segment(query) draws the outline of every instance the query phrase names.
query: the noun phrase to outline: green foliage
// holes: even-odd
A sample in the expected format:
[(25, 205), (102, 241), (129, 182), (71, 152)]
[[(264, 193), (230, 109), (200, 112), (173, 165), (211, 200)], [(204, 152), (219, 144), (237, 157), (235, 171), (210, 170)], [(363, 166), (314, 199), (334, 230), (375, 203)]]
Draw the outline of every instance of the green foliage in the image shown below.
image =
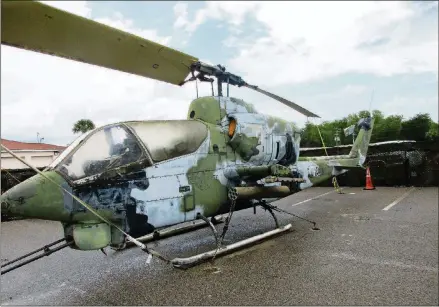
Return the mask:
[(430, 125), (432, 121), (429, 114), (425, 113), (421, 113), (416, 115), (410, 119), (402, 123), (401, 131), (401, 135), (406, 139), (410, 140), (423, 141), (427, 140), (427, 134), (430, 129)]
[(374, 129), (371, 140), (372, 143), (377, 142), (389, 141), (396, 140), (400, 139), (400, 134), (403, 117), (400, 115), (392, 115), (385, 118), (383, 117), (379, 120), (375, 121)]
[(439, 127), (438, 123), (431, 121), (429, 130), (427, 133), (427, 139), (433, 141), (439, 141)]
[[(373, 110), (371, 114), (375, 117), (374, 130), (372, 136), (371, 143), (396, 140), (413, 140), (418, 141), (435, 140), (439, 140), (439, 127), (438, 123), (432, 121), (430, 115), (425, 113), (418, 114), (409, 119), (405, 120), (402, 115), (391, 115), (386, 117), (380, 110)], [(336, 146), (335, 138), (337, 131), (340, 138), (340, 144), (345, 145), (352, 144), (353, 140), (352, 135), (345, 136), (343, 130), (351, 125), (355, 125), (355, 137), (359, 131), (357, 124), (360, 119), (366, 117), (370, 114), (369, 111), (362, 110), (355, 114), (350, 114), (341, 119), (323, 122), (319, 127), (309, 122), (305, 126), (302, 130), (302, 134), (301, 147), (323, 147), (322, 142), (318, 132), (320, 130), (325, 146)]]
[(80, 119), (82, 120), (78, 120), (74, 125), (72, 129), (73, 133), (80, 133), (78, 132), (84, 133), (90, 130), (93, 130), (95, 127), (94, 123), (91, 120), (87, 119)]

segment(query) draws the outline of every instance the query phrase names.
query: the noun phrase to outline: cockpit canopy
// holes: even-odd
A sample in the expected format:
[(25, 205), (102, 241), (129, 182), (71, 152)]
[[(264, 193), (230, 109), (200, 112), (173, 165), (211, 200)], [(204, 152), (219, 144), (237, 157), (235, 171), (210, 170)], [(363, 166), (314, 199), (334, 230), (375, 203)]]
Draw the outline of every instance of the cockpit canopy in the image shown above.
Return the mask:
[(140, 162), (144, 165), (150, 166), (157, 163), (195, 152), (206, 138), (208, 134), (206, 125), (199, 121), (193, 120), (173, 120), (169, 121), (133, 121), (109, 125), (91, 131), (75, 140), (49, 168), (55, 169), (63, 174), (72, 181), (76, 181), (122, 167)]

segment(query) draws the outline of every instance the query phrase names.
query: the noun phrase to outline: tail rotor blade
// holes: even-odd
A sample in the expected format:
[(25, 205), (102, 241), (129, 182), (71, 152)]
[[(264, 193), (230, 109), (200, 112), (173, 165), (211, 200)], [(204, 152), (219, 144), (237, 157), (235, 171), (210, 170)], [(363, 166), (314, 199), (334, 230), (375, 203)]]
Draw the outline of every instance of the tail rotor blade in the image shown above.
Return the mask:
[(298, 105), (297, 104), (286, 99), (274, 94), (261, 89), (256, 86), (246, 84), (242, 86), (247, 87), (274, 99), (282, 103), (295, 110), (308, 117), (315, 117), (319, 118), (321, 117), (304, 108)]

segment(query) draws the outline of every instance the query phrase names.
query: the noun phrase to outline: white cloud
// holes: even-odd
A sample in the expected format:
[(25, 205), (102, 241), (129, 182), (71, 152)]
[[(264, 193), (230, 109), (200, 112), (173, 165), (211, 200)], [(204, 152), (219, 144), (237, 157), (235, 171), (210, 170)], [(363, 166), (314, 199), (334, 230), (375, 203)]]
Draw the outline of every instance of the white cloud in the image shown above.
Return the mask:
[(189, 32), (193, 32), (202, 24), (209, 19), (225, 20), (229, 23), (235, 26), (242, 24), (246, 16), (257, 7), (257, 2), (247, 1), (228, 1), (224, 2), (218, 1), (210, 1), (206, 2), (206, 7), (205, 7), (197, 11), (191, 22), (189, 18), (188, 20), (187, 4), (183, 3), (177, 3), (174, 7), (174, 13), (177, 19), (174, 25), (177, 28), (182, 28)]
[[(1, 70), (2, 83), (1, 99), (2, 103), (1, 130), (3, 138), (34, 141), (38, 132), (49, 142), (65, 145), (76, 137), (71, 130), (74, 122), (82, 118), (88, 118), (94, 121), (98, 126), (118, 121), (148, 119), (179, 119), (186, 118), (189, 103), (195, 96), (195, 85), (190, 84), (180, 87), (120, 72), (2, 45)], [(159, 36), (155, 30), (139, 28), (130, 20), (118, 13), (114, 16), (98, 19), (98, 21), (161, 43), (169, 43), (170, 37)], [(86, 2), (56, 2), (50, 1), (49, 4), (84, 16), (92, 16), (92, 12)]]
[[(343, 1), (329, 2), (309, 1), (305, 2), (291, 1), (269, 1), (240, 3), (232, 2), (209, 2), (204, 9), (200, 9), (196, 14), (199, 18), (192, 23), (192, 29), (208, 19), (219, 19), (230, 24), (240, 24), (248, 14), (253, 14), (254, 18), (267, 28), (269, 34), (256, 40), (252, 37), (247, 40), (232, 38), (225, 41), (225, 45), (235, 44), (238, 49), (237, 55), (229, 63), (229, 70), (242, 74), (251, 82), (272, 86), (313, 81), (333, 77), (350, 72), (374, 74), (380, 76), (387, 76), (406, 73), (431, 72), (438, 73), (438, 53), (437, 20), (423, 21), (420, 14), (427, 9), (409, 2), (383, 2), (379, 1), (349, 2)], [(359, 48), (366, 45), (376, 45), (368, 48)], [(434, 5), (427, 7), (431, 9)]]
[[(248, 82), (273, 91), (321, 115), (324, 120), (339, 118), (369, 107), (371, 90), (361, 85), (348, 85), (342, 90), (333, 89), (325, 93), (304, 96), (294, 91), (276, 91), (282, 86), (327, 80), (348, 73), (360, 73), (387, 77), (397, 75), (429, 72), (438, 75), (438, 28), (437, 13), (437, 3), (406, 2), (358, 1), (354, 2), (338, 1), (329, 2), (323, 1), (272, 1), (239, 3), (226, 1), (208, 2), (204, 8), (195, 13), (194, 21), (187, 29), (194, 30), (209, 19), (218, 20), (245, 32), (230, 31), (229, 37), (222, 42), (225, 48), (236, 48), (235, 56), (225, 65), (229, 71), (239, 74)], [(305, 118), (289, 108), (260, 95), (244, 90), (237, 95), (253, 102), (259, 111), (289, 119), (295, 120), (299, 125), (305, 122)], [(382, 101), (380, 96), (374, 98), (374, 106), (380, 109), (382, 103), (384, 112), (389, 115), (401, 112), (408, 117), (417, 110), (411, 103), (399, 109), (405, 101), (397, 95), (389, 101)], [(433, 118), (437, 118), (437, 96), (416, 100), (425, 112), (434, 113)], [(265, 28), (265, 33), (255, 39), (255, 29), (246, 28), (245, 18), (250, 16)]]
[(174, 27), (177, 28), (182, 28), (186, 26), (189, 22), (187, 18), (188, 13), (187, 10), (187, 3), (178, 2), (173, 8), (176, 19), (174, 23)]

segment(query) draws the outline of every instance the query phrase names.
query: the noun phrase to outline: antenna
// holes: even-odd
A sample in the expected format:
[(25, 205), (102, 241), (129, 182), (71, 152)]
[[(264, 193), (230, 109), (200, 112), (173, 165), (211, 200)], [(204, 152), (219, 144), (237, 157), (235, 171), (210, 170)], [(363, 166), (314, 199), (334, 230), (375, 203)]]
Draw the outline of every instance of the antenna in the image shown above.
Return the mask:
[(40, 137), (40, 133), (38, 132), (37, 132), (37, 143), (41, 143), (44, 138), (45, 137), (41, 138), (43, 137)]

